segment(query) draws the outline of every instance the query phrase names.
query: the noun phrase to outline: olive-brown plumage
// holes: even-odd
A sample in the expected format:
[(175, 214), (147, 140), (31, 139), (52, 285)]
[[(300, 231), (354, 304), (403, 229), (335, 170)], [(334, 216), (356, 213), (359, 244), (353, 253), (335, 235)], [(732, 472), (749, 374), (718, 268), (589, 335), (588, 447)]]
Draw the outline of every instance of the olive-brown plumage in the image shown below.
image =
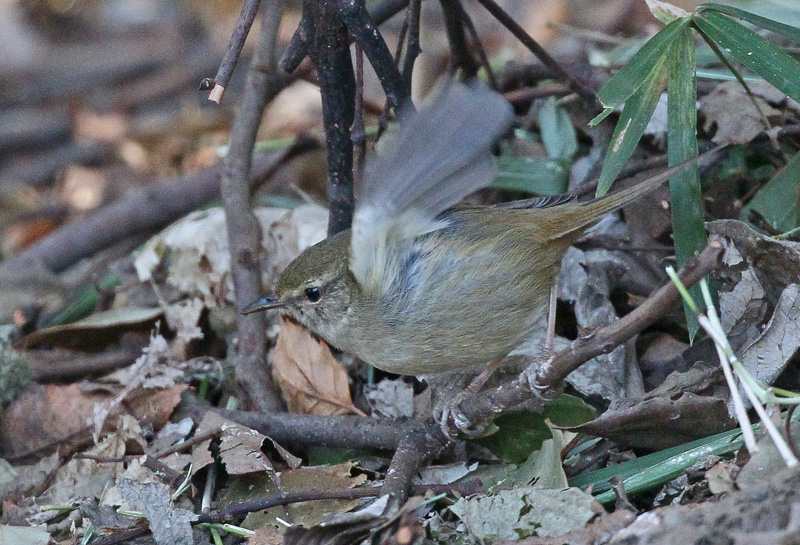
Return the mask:
[(522, 208), (474, 207), (443, 211), (474, 190), (490, 182), (493, 173), (490, 146), (510, 125), (511, 111), (503, 99), (485, 88), (453, 86), (429, 111), (416, 115), (398, 135), (395, 151), (380, 160), (360, 192), (353, 230), (342, 232), (307, 249), (279, 276), (275, 294), (250, 304), (247, 311), (277, 308), (332, 344), (383, 370), (401, 374), (419, 375), (477, 366), (503, 357), (546, 326), (549, 292), (565, 251), (585, 228), (604, 214), (630, 202), (661, 184), (660, 178), (588, 203), (568, 202), (559, 206)]

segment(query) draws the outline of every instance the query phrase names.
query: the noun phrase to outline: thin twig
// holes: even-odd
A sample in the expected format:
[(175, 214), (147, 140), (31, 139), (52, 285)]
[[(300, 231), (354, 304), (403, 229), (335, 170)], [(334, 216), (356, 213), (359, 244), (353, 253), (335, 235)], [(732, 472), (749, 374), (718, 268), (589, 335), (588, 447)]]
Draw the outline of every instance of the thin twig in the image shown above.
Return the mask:
[(493, 69), (490, 63), (486, 52), (479, 35), (471, 18), (460, 2), (459, 7), (461, 14), (462, 23), (469, 34), (475, 48), (476, 48), (480, 63), (486, 72), (487, 79), (491, 87), (496, 90), (499, 90), (499, 84)]
[(478, 72), (479, 66), (470, 51), (464, 32), (464, 25), (462, 21), (462, 8), (459, 0), (440, 0), (441, 5), (445, 20), (446, 30), (452, 58), (451, 72), (454, 72), (460, 68), (463, 72), (466, 79), (474, 78)]
[(600, 105), (593, 91), (565, 69), (535, 40), (506, 12), (493, 0), (477, 0), (484, 8), (504, 26), (535, 56), (545, 65), (564, 83), (568, 85), (583, 98), (586, 103), (595, 109), (599, 109)]
[[(225, 212), (231, 262), (231, 274), (237, 300), (241, 305), (257, 298), (261, 291), (260, 250), (262, 235), (260, 225), (252, 211), (248, 180), (256, 137), (265, 106), (282, 90), (281, 77), (277, 74), (276, 47), (277, 35), (283, 9), (283, 1), (273, 0), (265, 7), (259, 43), (247, 79), (240, 109), (233, 124), (228, 154), (225, 159), (220, 188)], [(262, 410), (275, 410), (281, 407), (280, 399), (273, 387), (266, 363), (266, 317), (257, 314), (243, 315), (236, 313), (238, 341), (234, 358), (237, 381), (252, 405)]]
[(366, 143), (367, 141), (364, 122), (363, 53), (361, 46), (357, 43), (355, 47), (356, 73), (356, 84), (355, 107), (353, 126), (351, 137), (353, 142), (354, 150), (353, 181), (354, 187), (359, 187), (364, 170), (366, 151)]
[[(227, 48), (214, 79), (214, 86), (209, 95), (208, 100), (216, 103), (220, 102), (236, 65), (247, 37), (249, 33), (259, 7), (261, 0), (245, 0), (244, 4), (241, 11)], [(206, 84), (204, 82), (201, 85), (201, 91)], [(274, 2), (280, 0), (270, 0)]]
[[(411, 0), (409, 4), (407, 17), (403, 25), (407, 28), (407, 44), (402, 64), (402, 75), (407, 90), (410, 95), (412, 89), (411, 84), (414, 64), (421, 52), (419, 35), (420, 29), (421, 0)], [(398, 46), (398, 51), (395, 57), (395, 63), (399, 61), (399, 53), (402, 42)]]

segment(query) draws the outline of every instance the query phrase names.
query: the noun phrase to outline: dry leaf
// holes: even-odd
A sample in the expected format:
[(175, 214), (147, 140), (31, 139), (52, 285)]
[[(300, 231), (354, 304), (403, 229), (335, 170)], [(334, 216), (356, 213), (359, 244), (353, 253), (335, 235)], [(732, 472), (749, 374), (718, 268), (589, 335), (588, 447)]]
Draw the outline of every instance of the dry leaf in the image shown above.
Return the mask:
[[(781, 112), (773, 107), (761, 96), (760, 90), (767, 85), (765, 81), (763, 85), (755, 83), (750, 84), (753, 94), (752, 100), (737, 82), (726, 82), (719, 85), (709, 94), (701, 99), (701, 108), (706, 118), (704, 128), (709, 131), (715, 124), (717, 129), (712, 141), (716, 144), (744, 144), (749, 142), (769, 127), (765, 125), (764, 120), (773, 121), (780, 117)], [(758, 109), (754, 106), (753, 101), (758, 105)]]
[(296, 413), (322, 415), (338, 415), (352, 413), (362, 414), (352, 403), (346, 371), (334, 357), (326, 344), (316, 340), (301, 326), (283, 319), (273, 357), (272, 370), (273, 376), (279, 386), (290, 411)]
[[(224, 212), (220, 207), (195, 212), (183, 218), (149, 240), (135, 257), (134, 263), (139, 279), (144, 282), (152, 279), (153, 273), (158, 266), (164, 264), (167, 272), (167, 282), (190, 296), (199, 298), (207, 308), (212, 309), (233, 304), (233, 283), (230, 274), (230, 255), (226, 233)], [(327, 218), (325, 209), (317, 205), (305, 205), (292, 210), (276, 208), (259, 208), (254, 211), (264, 232), (263, 245), (266, 262), (262, 263), (264, 285), (270, 284), (281, 270), (304, 249), (325, 237)]]
[(199, 517), (188, 510), (175, 508), (171, 499), (167, 487), (159, 483), (149, 483), (141, 484), (122, 478), (118, 486), (121, 494), (129, 505), (131, 509), (142, 512), (146, 518), (153, 535), (153, 540), (159, 545), (191, 545), (195, 543), (192, 532), (191, 523)]
[(255, 533), (248, 538), (248, 545), (280, 545), (283, 541), (283, 534), (274, 526), (270, 525), (266, 525), (255, 530)]
[[(280, 473), (280, 493), (287, 494), (315, 490), (320, 492), (353, 488), (363, 485), (367, 478), (364, 474), (351, 476), (355, 463), (347, 462), (341, 464), (322, 466), (312, 466), (286, 470)], [(267, 524), (272, 525), (278, 524), (275, 517), (285, 519), (288, 513), (294, 525), (311, 526), (325, 520), (330, 513), (342, 513), (352, 510), (360, 501), (356, 499), (340, 499), (302, 502), (249, 513), (242, 525), (247, 528), (260, 528)], [(237, 497), (234, 501), (246, 500), (256, 496), (262, 496), (277, 493), (276, 484), (266, 476), (261, 476), (259, 480), (250, 479), (246, 481), (250, 486), (246, 486), (248, 497)]]

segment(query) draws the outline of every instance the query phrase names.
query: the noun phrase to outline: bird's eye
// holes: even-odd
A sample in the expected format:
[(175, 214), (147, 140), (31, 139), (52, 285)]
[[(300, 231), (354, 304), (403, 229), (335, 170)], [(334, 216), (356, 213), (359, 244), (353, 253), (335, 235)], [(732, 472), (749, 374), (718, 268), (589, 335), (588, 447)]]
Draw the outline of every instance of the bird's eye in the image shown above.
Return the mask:
[(319, 301), (321, 295), (319, 287), (310, 287), (305, 289), (305, 294), (307, 298), (310, 302), (315, 303)]

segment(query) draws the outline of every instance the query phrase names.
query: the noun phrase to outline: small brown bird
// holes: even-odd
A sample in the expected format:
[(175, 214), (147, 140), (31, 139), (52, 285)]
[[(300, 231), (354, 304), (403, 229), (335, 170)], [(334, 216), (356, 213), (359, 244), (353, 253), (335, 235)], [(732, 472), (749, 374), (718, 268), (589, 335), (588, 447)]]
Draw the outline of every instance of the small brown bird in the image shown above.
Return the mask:
[(420, 375), (466, 368), (499, 360), (546, 326), (550, 291), (565, 251), (584, 229), (603, 215), (629, 203), (663, 183), (662, 176), (588, 203), (546, 198), (535, 201), (533, 207), (465, 207), (447, 210), (467, 195), (491, 182), (495, 173), (491, 147), (510, 126), (513, 118), (509, 104), (499, 95), (482, 86), (451, 85), (431, 107), (416, 114), (400, 129), (393, 150), (378, 159), (357, 191), (357, 205), (352, 230), (341, 232), (307, 249), (279, 276), (276, 292), (249, 304), (243, 313), (276, 308), (338, 348), (382, 369), (397, 374)]

